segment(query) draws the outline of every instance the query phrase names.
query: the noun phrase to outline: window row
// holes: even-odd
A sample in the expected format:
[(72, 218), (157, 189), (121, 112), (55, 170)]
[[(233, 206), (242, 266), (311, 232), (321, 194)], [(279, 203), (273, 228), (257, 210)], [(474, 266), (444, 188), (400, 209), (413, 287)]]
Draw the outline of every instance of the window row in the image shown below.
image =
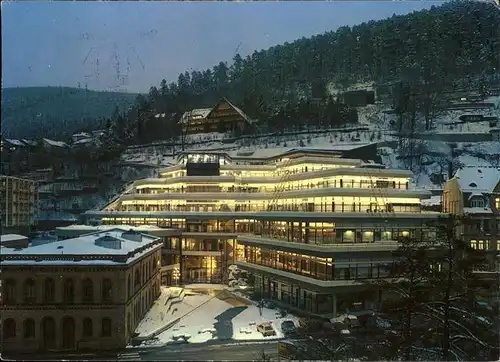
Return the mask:
[[(23, 296), (22, 301), (26, 303), (34, 303), (38, 302), (49, 303), (56, 303), (56, 282), (51, 278), (46, 278), (41, 286), (42, 288), (42, 300), (37, 300), (37, 284), (34, 279), (30, 278), (25, 281), (22, 286)], [(81, 302), (86, 303), (93, 303), (98, 301), (95, 294), (94, 281), (86, 277), (81, 283)], [(10, 304), (18, 302), (18, 293), (16, 280), (12, 279), (6, 279), (3, 289), (3, 298), (4, 302)], [(62, 281), (62, 302), (67, 303), (75, 303), (75, 283), (73, 279), (68, 278)], [(113, 285), (110, 279), (103, 279), (101, 283), (100, 297), (99, 302), (110, 303), (113, 301)]]
[(383, 278), (389, 276), (389, 268), (387, 262), (380, 261), (337, 263), (336, 265), (333, 258), (323, 258), (269, 249), (250, 246), (244, 246), (243, 256), (238, 252), (238, 260), (246, 262), (292, 273), (320, 280), (347, 280)]
[[(332, 179), (323, 181), (289, 184), (279, 190), (288, 191), (297, 191), (331, 187), (334, 188), (379, 188), (402, 189), (408, 189), (408, 182), (384, 181), (379, 181), (363, 180), (359, 181), (339, 179), (341, 180)], [(137, 189), (137, 194), (151, 194), (174, 193), (216, 192), (227, 193), (249, 193), (276, 192), (279, 186), (251, 186), (235, 185), (227, 187), (223, 187), (216, 185), (207, 185), (205, 186), (190, 186), (151, 188), (141, 188)]]
[(132, 279), (132, 274), (129, 274), (127, 278), (127, 294), (129, 298), (139, 290), (143, 285), (147, 283), (150, 278), (154, 275), (158, 268), (158, 262), (155, 258), (151, 258), (151, 262), (144, 262), (136, 267), (133, 276), (133, 282)]
[[(104, 337), (110, 337), (112, 334), (112, 322), (110, 318), (102, 318), (100, 322), (100, 333), (95, 333), (94, 326), (94, 321), (90, 318), (85, 318), (82, 322), (82, 335), (84, 338), (97, 337), (97, 336)], [(16, 321), (12, 318), (8, 318), (3, 321), (2, 335), (4, 339), (12, 339), (17, 337)], [(34, 319), (28, 318), (23, 321), (22, 337), (25, 339), (29, 339), (36, 338), (36, 324)], [(47, 338), (47, 334), (55, 334), (56, 323), (53, 318), (49, 317), (43, 319), (40, 332)], [(70, 317), (65, 317), (62, 324), (63, 328), (63, 334), (74, 332), (74, 320)]]
[(314, 203), (301, 203), (296, 200), (279, 200), (277, 204), (270, 205), (268, 202), (254, 203), (242, 203), (231, 206), (227, 204), (219, 204), (215, 201), (196, 204), (192, 203), (188, 205), (155, 204), (124, 204), (119, 207), (120, 211), (134, 212), (143, 211), (152, 212), (163, 211), (186, 212), (201, 212), (224, 211), (248, 212), (269, 211), (309, 212), (337, 212), (341, 213), (348, 212), (364, 213), (391, 212), (399, 213), (403, 212), (414, 213), (421, 213), (421, 205), (418, 203), (410, 204), (400, 203), (402, 204), (389, 203), (382, 205), (375, 203), (361, 203), (357, 202), (351, 203), (320, 202)]
[(420, 240), (435, 240), (437, 232), (430, 230), (407, 228), (402, 229), (396, 228), (353, 229), (330, 227), (316, 227), (301, 223), (288, 222), (284, 223), (276, 222), (264, 222), (263, 228), (261, 234), (262, 236), (285, 241), (312, 244), (337, 244), (368, 243), (388, 241), (400, 241), (406, 238), (414, 238)]

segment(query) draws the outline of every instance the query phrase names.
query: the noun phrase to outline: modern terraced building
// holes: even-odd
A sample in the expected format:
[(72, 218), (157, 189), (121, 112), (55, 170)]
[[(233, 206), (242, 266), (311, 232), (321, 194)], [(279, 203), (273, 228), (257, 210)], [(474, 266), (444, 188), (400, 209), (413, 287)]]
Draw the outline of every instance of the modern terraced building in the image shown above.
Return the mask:
[[(254, 287), (267, 297), (313, 314), (329, 316), (342, 312), (346, 309), (369, 308), (383, 299), (379, 292), (370, 289), (365, 281), (386, 276), (384, 265), (390, 262), (401, 237), (433, 238), (436, 234), (428, 228), (428, 221), (436, 219), (440, 214), (421, 211), (421, 199), (430, 197), (430, 192), (409, 188), (410, 171), (389, 169), (372, 161), (361, 161), (360, 147), (344, 147), (336, 150), (296, 149), (272, 156), (242, 155), (232, 156), (228, 153), (190, 152), (179, 155), (177, 164), (161, 170), (159, 178), (138, 180), (132, 190), (101, 211), (86, 212), (89, 218), (100, 219), (103, 224), (144, 224), (180, 229), (180, 235), (165, 238), (163, 252), (164, 281), (168, 284), (194, 282), (224, 282), (228, 265), (236, 264), (254, 275)], [(376, 149), (367, 147), (365, 153), (376, 156)]]

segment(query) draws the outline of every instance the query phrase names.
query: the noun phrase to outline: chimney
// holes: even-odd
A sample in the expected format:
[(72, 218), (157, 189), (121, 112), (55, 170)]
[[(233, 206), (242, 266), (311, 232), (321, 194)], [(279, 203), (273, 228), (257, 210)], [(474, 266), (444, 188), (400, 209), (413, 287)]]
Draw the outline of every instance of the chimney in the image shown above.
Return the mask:
[(121, 233), (121, 237), (124, 239), (125, 239), (138, 242), (142, 242), (142, 234), (131, 229), (129, 231)]

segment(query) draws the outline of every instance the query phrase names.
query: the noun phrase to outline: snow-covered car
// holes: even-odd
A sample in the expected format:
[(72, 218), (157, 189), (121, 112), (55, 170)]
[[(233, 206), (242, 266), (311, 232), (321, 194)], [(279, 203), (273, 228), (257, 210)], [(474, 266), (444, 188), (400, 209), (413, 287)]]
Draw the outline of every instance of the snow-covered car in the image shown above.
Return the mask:
[(269, 336), (275, 336), (276, 334), (276, 332), (270, 322), (264, 322), (258, 325), (257, 326), (257, 331), (261, 333), (264, 337)]

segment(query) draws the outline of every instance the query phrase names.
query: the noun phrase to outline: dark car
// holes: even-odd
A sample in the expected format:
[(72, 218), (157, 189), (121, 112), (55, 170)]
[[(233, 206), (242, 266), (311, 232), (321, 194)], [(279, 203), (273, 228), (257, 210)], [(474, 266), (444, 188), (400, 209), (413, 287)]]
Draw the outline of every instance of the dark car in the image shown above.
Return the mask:
[(290, 320), (286, 320), (281, 323), (281, 329), (285, 337), (292, 336), (296, 334), (297, 330), (294, 322)]

